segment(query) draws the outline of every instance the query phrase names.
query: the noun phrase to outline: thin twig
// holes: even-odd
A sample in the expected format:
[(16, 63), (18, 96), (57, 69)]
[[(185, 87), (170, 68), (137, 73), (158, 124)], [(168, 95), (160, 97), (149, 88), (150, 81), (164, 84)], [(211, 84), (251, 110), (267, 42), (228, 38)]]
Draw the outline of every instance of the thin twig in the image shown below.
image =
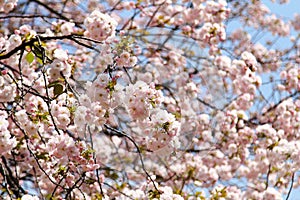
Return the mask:
[[(49, 11), (49, 12), (54, 14), (62, 19), (67, 21), (71, 21), (71, 20), (55, 10), (46, 4), (40, 1), (36, 0), (29, 0), (32, 2), (38, 3), (37, 4), (42, 6)], [(80, 24), (79, 24), (76, 22), (74, 22), (76, 26), (81, 28)]]
[(136, 148), (138, 152), (139, 156), (143, 171), (144, 171), (147, 176), (153, 184), (154, 188), (158, 191), (159, 191), (154, 181), (150, 175), (146, 170), (145, 167), (141, 153), (140, 149), (136, 143), (132, 138), (122, 131), (120, 131), (107, 125), (108, 124), (104, 124), (104, 127), (109, 130), (114, 132), (112, 134), (117, 136), (120, 137), (124, 137), (128, 139), (133, 143)]
[(286, 200), (288, 200), (290, 196), (293, 186), (294, 181), (294, 177), (295, 173), (293, 173), (292, 176), (291, 184), (287, 195)]

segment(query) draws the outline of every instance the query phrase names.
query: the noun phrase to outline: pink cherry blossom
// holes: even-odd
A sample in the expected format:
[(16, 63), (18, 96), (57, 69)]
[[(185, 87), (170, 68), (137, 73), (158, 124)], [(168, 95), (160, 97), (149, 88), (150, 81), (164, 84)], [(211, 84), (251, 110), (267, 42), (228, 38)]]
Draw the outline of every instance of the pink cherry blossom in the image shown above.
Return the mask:
[(87, 30), (85, 33), (85, 35), (89, 36), (94, 39), (97, 40), (102, 41), (107, 39), (107, 38), (115, 35), (115, 31), (117, 24), (117, 22), (107, 14), (104, 14), (97, 10), (95, 10), (85, 19), (84, 23), (87, 29)]
[(263, 1), (188, 0), (98, 1), (94, 0), (80, 1), (46, 1), (42, 0), (26, 1), (7, 0), (0, 2), (1, 31), (0, 36), (0, 180), (0, 188), (4, 199), (202, 199), (292, 199), (295, 191), (300, 185), (298, 170), (300, 166), (300, 125), (299, 18), (298, 14), (286, 16), (284, 12), (277, 12), (273, 7), (280, 8), (287, 0), (273, 1), (272, 6)]

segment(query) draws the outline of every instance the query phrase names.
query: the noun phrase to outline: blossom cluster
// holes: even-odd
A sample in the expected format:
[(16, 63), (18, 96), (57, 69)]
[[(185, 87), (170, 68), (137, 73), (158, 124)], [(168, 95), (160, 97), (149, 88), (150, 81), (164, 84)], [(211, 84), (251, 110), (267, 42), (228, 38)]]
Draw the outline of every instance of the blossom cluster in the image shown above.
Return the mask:
[(291, 66), (287, 66), (287, 68), (280, 73), (280, 77), (282, 80), (283, 81), (282, 84), (279, 84), (278, 87), (281, 90), (291, 91), (294, 90), (299, 90), (300, 86), (300, 80), (299, 82), (300, 73), (299, 66), (297, 65), (289, 65)]
[(153, 82), (150, 86), (143, 81), (139, 81), (134, 84), (135, 85), (130, 85), (126, 87), (126, 95), (124, 100), (125, 100), (127, 107), (128, 111), (133, 119), (143, 120), (150, 116), (151, 110), (152, 109), (159, 106), (161, 103), (163, 99), (163, 97), (160, 91), (155, 89), (155, 85)]
[(7, 74), (4, 75), (5, 71), (1, 71), (2, 75), (0, 77), (0, 102), (10, 102), (14, 101), (14, 100), (17, 95), (16, 86), (13, 82), (13, 79)]
[(72, 66), (71, 65), (69, 62), (67, 53), (64, 51), (60, 49), (55, 49), (53, 55), (54, 60), (53, 61), (49, 67), (48, 73), (51, 80), (54, 81), (61, 77), (61, 72), (65, 78), (69, 78), (71, 75)]
[(95, 10), (85, 19), (84, 23), (86, 27), (86, 30), (85, 35), (99, 41), (103, 41), (110, 37), (114, 36), (117, 24), (116, 20), (111, 17), (107, 14), (106, 14), (99, 12), (101, 11)]
[[(0, 1), (0, 12), (3, 28), (0, 34), (0, 188), (5, 198), (22, 200), (44, 198), (49, 199), (211, 199), (280, 199), (294, 188), (299, 187), (300, 149), (300, 110), (299, 91), (300, 87), (299, 54), (299, 14), (291, 20), (273, 13), (262, 1), (184, 0), (102, 1), (88, 0), (84, 4), (80, 1), (27, 1), (17, 4), (17, 0)], [(289, 44), (278, 45), (281, 38)], [(237, 28), (235, 21), (242, 25)], [(285, 4), (286, 0), (276, 1)]]
[(17, 6), (18, 0), (7, 0), (5, 1), (1, 1), (0, 4), (0, 12), (10, 13), (9, 12), (11, 11)]
[(0, 149), (1, 155), (5, 155), (5, 154), (10, 152), (17, 144), (17, 141), (15, 137), (11, 137), (9, 129), (9, 122), (7, 119), (7, 114), (4, 112), (0, 112), (0, 138), (1, 142)]

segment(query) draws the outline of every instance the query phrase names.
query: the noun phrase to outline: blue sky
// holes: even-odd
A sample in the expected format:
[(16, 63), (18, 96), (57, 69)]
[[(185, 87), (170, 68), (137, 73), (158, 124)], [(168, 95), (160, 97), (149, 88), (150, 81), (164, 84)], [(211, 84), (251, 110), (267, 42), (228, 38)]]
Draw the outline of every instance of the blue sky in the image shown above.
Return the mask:
[(271, 0), (263, 0), (262, 2), (269, 7), (272, 12), (278, 15), (283, 16), (290, 18), (293, 17), (294, 13), (299, 13), (300, 9), (300, 1), (298, 0), (290, 0), (289, 3), (285, 4), (272, 3)]

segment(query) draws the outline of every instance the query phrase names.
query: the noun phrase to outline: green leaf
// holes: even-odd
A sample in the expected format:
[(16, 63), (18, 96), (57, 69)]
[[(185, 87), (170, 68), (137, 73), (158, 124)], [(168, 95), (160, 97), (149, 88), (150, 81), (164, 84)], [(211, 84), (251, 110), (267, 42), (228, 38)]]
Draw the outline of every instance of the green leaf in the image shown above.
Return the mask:
[(36, 154), (36, 158), (41, 159), (46, 161), (49, 160), (49, 156), (48, 152), (40, 152)]
[(89, 148), (85, 150), (80, 154), (84, 157), (84, 158), (88, 160), (88, 158), (89, 160), (91, 156), (92, 158), (92, 154), (96, 151), (90, 148)]
[(31, 49), (32, 51), (37, 57), (42, 58), (45, 50), (44, 49), (43, 47), (38, 44), (33, 44), (35, 45), (31, 46)]
[(116, 173), (111, 173), (110, 176), (111, 179), (116, 180), (119, 178), (118, 174)]
[(33, 53), (32, 52), (28, 52), (30, 53), (27, 53), (26, 57), (25, 57), (27, 62), (30, 64), (34, 61), (34, 57), (35, 57)]
[(39, 64), (43, 65), (44, 64), (42, 60), (43, 59), (41, 59), (38, 57), (37, 56), (37, 60)]
[(56, 84), (54, 87), (54, 95), (57, 96), (63, 93), (63, 89), (64, 89), (63, 85), (59, 84)]
[(48, 84), (48, 88), (49, 88), (53, 87), (61, 82), (58, 81), (54, 81)]

